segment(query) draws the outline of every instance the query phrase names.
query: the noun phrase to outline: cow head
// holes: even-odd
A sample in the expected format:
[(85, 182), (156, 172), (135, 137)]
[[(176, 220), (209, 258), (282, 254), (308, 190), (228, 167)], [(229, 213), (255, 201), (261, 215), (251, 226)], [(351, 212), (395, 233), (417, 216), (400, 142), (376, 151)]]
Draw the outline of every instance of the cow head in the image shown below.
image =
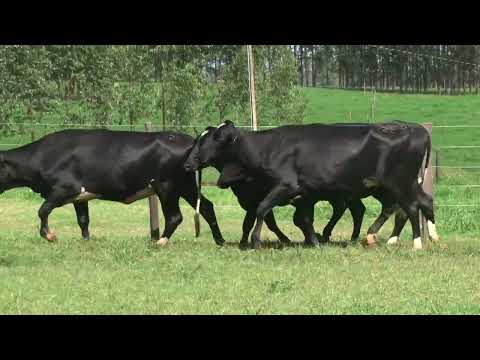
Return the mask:
[(187, 172), (192, 171), (220, 163), (223, 155), (225, 154), (226, 147), (236, 139), (236, 129), (232, 121), (228, 120), (216, 127), (208, 127), (196, 140), (194, 145), (184, 165), (184, 167)]

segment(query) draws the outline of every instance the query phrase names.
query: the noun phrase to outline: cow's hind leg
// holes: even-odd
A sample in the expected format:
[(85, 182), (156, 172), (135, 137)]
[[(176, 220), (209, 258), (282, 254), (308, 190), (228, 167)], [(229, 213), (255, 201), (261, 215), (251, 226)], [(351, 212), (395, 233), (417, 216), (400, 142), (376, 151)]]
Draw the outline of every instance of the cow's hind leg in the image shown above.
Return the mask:
[(313, 223), (314, 207), (312, 203), (307, 205), (303, 204), (301, 206), (297, 206), (296, 210), (294, 214), (294, 224), (301, 229), (304, 235), (305, 239), (305, 245), (310, 246), (318, 246), (319, 242), (314, 229)]
[(404, 227), (408, 219), (407, 215), (405, 213), (402, 209), (399, 208), (396, 213), (395, 216), (395, 223), (394, 228), (391, 235), (388, 240), (387, 243), (389, 245), (397, 244), (398, 243), (400, 234)]
[(249, 209), (246, 213), (242, 226), (242, 238), (240, 242), (240, 248), (244, 249), (248, 247), (248, 238), (251, 230), (255, 222), (255, 210), (253, 209)]
[(89, 213), (88, 202), (84, 201), (86, 202), (74, 202), (74, 207), (76, 212), (78, 224), (82, 232), (82, 235), (83, 239), (88, 240), (89, 238), (89, 228), (88, 230), (89, 222)]
[(423, 214), (427, 220), (427, 224), (429, 236), (432, 241), (439, 241), (440, 239), (436, 229), (434, 214), (433, 199), (430, 195), (426, 194), (418, 185), (417, 194), (417, 199), (421, 210)]
[(347, 205), (344, 199), (337, 199), (329, 201), (332, 207), (332, 215), (329, 221), (323, 230), (322, 236), (324, 241), (329, 241), (332, 232), (335, 226), (339, 220), (345, 212)]
[[(251, 236), (252, 246), (254, 248), (261, 248), (261, 241), (260, 236), (263, 223), (265, 216), (277, 205), (287, 201), (292, 198), (298, 194), (297, 187), (290, 185), (292, 184), (284, 183), (285, 184), (280, 184), (274, 187), (264, 199), (262, 200), (257, 208), (256, 215), (256, 224)], [(317, 241), (316, 241), (318, 246), (318, 239)]]
[(397, 209), (396, 204), (392, 201), (388, 200), (384, 200), (382, 203), (382, 209), (380, 214), (369, 228), (367, 231), (367, 245), (370, 246), (376, 244), (377, 238), (377, 234), (378, 232), (384, 224)]
[(363, 221), (363, 219), (366, 209), (361, 199), (356, 199), (348, 202), (347, 205), (352, 216), (353, 222), (353, 230), (351, 238), (351, 241), (358, 241), (360, 234), (361, 228)]
[[(273, 211), (272, 209), (265, 217), (265, 222), (267, 226), (278, 238), (280, 242), (284, 244), (288, 244), (291, 243), (290, 239), (283, 233), (277, 225)], [(253, 227), (253, 222), (252, 225)]]
[(41, 221), (40, 230), (40, 235), (47, 240), (52, 242), (56, 240), (56, 235), (50, 231), (48, 223), (48, 218), (50, 214), (55, 208), (63, 206), (67, 201), (68, 199), (73, 197), (73, 192), (69, 192), (70, 195), (66, 195), (63, 192), (62, 195), (55, 194), (50, 195), (42, 204), (38, 211), (38, 215)]

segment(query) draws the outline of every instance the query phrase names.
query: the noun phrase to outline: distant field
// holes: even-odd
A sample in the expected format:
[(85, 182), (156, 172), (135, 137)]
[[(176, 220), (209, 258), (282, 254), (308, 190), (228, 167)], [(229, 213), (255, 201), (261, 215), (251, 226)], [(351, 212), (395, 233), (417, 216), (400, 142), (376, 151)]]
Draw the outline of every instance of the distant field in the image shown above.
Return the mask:
[[(391, 219), (380, 232), (380, 247), (374, 250), (365, 250), (362, 246), (348, 242), (353, 227), (348, 211), (334, 232), (332, 244), (316, 249), (305, 249), (300, 246), (275, 250), (276, 238), (264, 227), (262, 235), (268, 246), (260, 251), (239, 251), (238, 246), (244, 213), (229, 190), (205, 187), (204, 194), (214, 202), (219, 223), (228, 243), (223, 249), (215, 246), (206, 224), (202, 219), (202, 236), (194, 242), (193, 210), (182, 201), (184, 220), (166, 248), (156, 248), (149, 241), (147, 200), (143, 200), (128, 206), (96, 200), (90, 203), (92, 240), (88, 242), (81, 240), (72, 205), (53, 211), (49, 223), (59, 238), (58, 243), (50, 244), (39, 237), (37, 212), (42, 200), (28, 190), (15, 190), (2, 194), (0, 211), (0, 276), (0, 314), (54, 314), (101, 313), (190, 314), (194, 313), (237, 314), (433, 314), (480, 314), (479, 272), (480, 250), (480, 188), (453, 185), (480, 184), (480, 169), (443, 169), (440, 183), (435, 185), (436, 217), (442, 245), (429, 246), (423, 252), (413, 252), (410, 227), (406, 225), (399, 248), (384, 245), (392, 228)], [(376, 122), (396, 119), (438, 125), (480, 125), (480, 96), (450, 96), (377, 94)], [(309, 104), (304, 122), (348, 122), (352, 111), (352, 122), (369, 121), (371, 93), (321, 89), (304, 89)], [(480, 145), (480, 128), (434, 128), (433, 137), (434, 148), (455, 145)], [(442, 150), (442, 166), (480, 165), (480, 148)], [(301, 233), (292, 223), (293, 207), (274, 209), (280, 228), (300, 245)], [(321, 231), (331, 213), (328, 203), (318, 203), (315, 212), (315, 229)], [(379, 213), (379, 203), (371, 199), (366, 199), (367, 210), (361, 236)], [(28, 137), (2, 137), (0, 143), (28, 142)], [(209, 170), (205, 177), (210, 181), (216, 181), (215, 171)], [(473, 205), (456, 208), (448, 205)], [(159, 225), (163, 227), (163, 214)]]

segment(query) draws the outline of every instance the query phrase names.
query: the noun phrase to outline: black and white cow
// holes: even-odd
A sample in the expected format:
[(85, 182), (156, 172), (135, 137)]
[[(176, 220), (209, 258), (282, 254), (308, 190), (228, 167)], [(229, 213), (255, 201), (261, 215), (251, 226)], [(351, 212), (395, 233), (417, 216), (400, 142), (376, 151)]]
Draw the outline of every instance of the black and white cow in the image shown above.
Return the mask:
[[(151, 235), (160, 244), (165, 245), (183, 219), (179, 206), (179, 197), (183, 198), (193, 207), (197, 205), (198, 195), (194, 173), (185, 173), (183, 165), (194, 143), (194, 138), (185, 134), (170, 132), (130, 132), (103, 130), (66, 130), (50, 134), (30, 144), (14, 149), (0, 152), (0, 192), (19, 187), (29, 187), (45, 199), (38, 212), (41, 221), (40, 235), (52, 242), (57, 237), (49, 230), (48, 217), (53, 209), (73, 202), (83, 238), (89, 239), (89, 220), (88, 201), (94, 199), (108, 200), (127, 204), (157, 193), (160, 200), (165, 220), (165, 227), (161, 237), (158, 232)], [(210, 226), (214, 240), (218, 245), (222, 245), (224, 241), (217, 223), (213, 205), (208, 199), (202, 196), (199, 211)]]
[[(269, 130), (256, 132), (243, 131), (236, 128), (232, 121), (226, 121), (216, 129), (212, 141), (206, 146), (199, 142), (197, 151), (193, 150), (185, 165), (186, 171), (193, 171), (207, 166), (216, 161), (222, 161), (225, 165), (236, 164), (244, 168), (255, 180), (268, 186), (269, 190), (258, 206), (256, 212), (256, 225), (252, 235), (252, 242), (255, 248), (260, 246), (260, 233), (265, 215), (274, 207), (294, 199), (300, 200), (305, 204), (313, 204), (319, 200), (326, 200), (340, 196), (348, 200), (358, 199), (375, 194), (381, 194), (380, 198), (389, 198), (387, 207), (382, 202), (383, 208), (394, 208), (396, 204), (404, 211), (412, 226), (415, 249), (422, 248), (420, 235), (419, 208), (429, 221), (429, 232), (432, 239), (439, 239), (436, 232), (432, 198), (423, 191), (418, 181), (418, 174), (425, 156), (429, 159), (431, 146), (430, 136), (426, 130), (418, 124), (397, 122), (382, 124), (323, 125), (321, 124), (284, 126)], [(307, 211), (302, 216), (302, 221), (309, 230), (313, 244), (318, 243), (313, 228), (313, 214)], [(382, 224), (383, 219), (378, 218), (376, 224)], [(399, 238), (392, 237), (390, 244)]]
[[(217, 185), (221, 188), (225, 189), (230, 187), (237, 198), (240, 205), (246, 212), (242, 228), (242, 237), (240, 243), (240, 247), (246, 247), (248, 243), (248, 237), (255, 222), (257, 207), (269, 191), (268, 186), (258, 181), (248, 174), (245, 168), (238, 164), (230, 162), (226, 166), (221, 159), (219, 159), (211, 163), (220, 173)], [(321, 237), (324, 241), (328, 241), (335, 226), (338, 221), (342, 216), (347, 208), (351, 211), (354, 224), (353, 232), (351, 238), (354, 241), (358, 239), (365, 210), (365, 207), (360, 199), (355, 199), (347, 203), (344, 198), (329, 198), (333, 211), (331, 218), (322, 233)], [(305, 227), (302, 221), (302, 215), (305, 211), (313, 214), (313, 204), (303, 202), (302, 199), (294, 199), (281, 204), (285, 205), (291, 204), (297, 208), (294, 214), (294, 223), (301, 229), (305, 236), (306, 245), (311, 243), (308, 231), (308, 227)], [(215, 127), (209, 127), (196, 139), (194, 147), (189, 156), (193, 158), (197, 157), (200, 146), (208, 146), (214, 139)], [(268, 228), (277, 235), (278, 239), (283, 243), (290, 243), (289, 239), (278, 227), (272, 210), (265, 217), (265, 221)], [(321, 236), (316, 233), (317, 238)], [(189, 166), (187, 161), (186, 168)]]

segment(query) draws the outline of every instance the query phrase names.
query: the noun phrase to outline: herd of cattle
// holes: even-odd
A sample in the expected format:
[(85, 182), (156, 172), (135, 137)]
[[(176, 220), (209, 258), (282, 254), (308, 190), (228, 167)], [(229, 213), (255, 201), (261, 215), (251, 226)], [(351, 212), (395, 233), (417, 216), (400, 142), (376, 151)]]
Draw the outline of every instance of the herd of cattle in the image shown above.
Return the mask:
[[(201, 194), (200, 179), (201, 169), (213, 165), (220, 173), (217, 185), (221, 188), (231, 188), (246, 213), (242, 229), (241, 247), (247, 247), (250, 231), (255, 223), (251, 238), (251, 247), (259, 249), (263, 221), (282, 243), (290, 243), (289, 239), (277, 226), (273, 212), (275, 206), (293, 205), (295, 209), (293, 221), (305, 236), (305, 244), (315, 246), (321, 241), (328, 241), (335, 225), (348, 207), (353, 219), (352, 241), (359, 239), (365, 208), (361, 199), (372, 195), (382, 204), (382, 212), (367, 231), (367, 242), (370, 246), (376, 242), (376, 234), (391, 215), (395, 214), (395, 226), (387, 244), (395, 244), (408, 219), (411, 223), (415, 249), (421, 249), (419, 210), (427, 218), (429, 237), (435, 241), (439, 239), (436, 231), (432, 198), (422, 190), (420, 174), (424, 158), (428, 164), (432, 142), (428, 133), (421, 125), (396, 121), (382, 124), (320, 124), (283, 126), (270, 130), (254, 132), (239, 129), (229, 120), (216, 127), (209, 127), (195, 139), (187, 134), (172, 132), (130, 132), (103, 130), (66, 130), (50, 134), (34, 142), (18, 148), (0, 152), (0, 193), (16, 187), (28, 187), (45, 198), (38, 212), (41, 223), (39, 235), (53, 242), (56, 238), (49, 228), (48, 218), (53, 209), (73, 202), (83, 238), (89, 239), (89, 200), (98, 199), (129, 203), (153, 194), (158, 194), (165, 220), (164, 231), (153, 235), (160, 245), (166, 244), (182, 221), (179, 199), (183, 198), (208, 222), (216, 245), (222, 245), (224, 240), (217, 222), (213, 204)], [(332, 216), (321, 235), (314, 231), (314, 205), (320, 200), (329, 201), (333, 208)]]

